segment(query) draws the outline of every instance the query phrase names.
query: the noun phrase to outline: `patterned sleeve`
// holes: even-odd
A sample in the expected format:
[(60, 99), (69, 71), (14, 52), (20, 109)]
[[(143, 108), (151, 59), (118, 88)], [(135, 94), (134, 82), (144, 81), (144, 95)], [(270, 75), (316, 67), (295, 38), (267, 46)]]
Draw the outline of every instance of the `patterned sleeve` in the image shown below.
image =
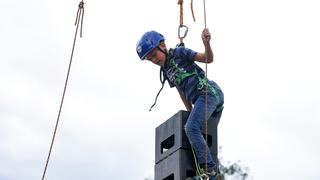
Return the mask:
[(186, 61), (187, 62), (193, 63), (194, 61), (195, 56), (197, 52), (194, 51), (188, 48), (183, 47), (179, 47), (178, 49), (177, 47), (177, 53), (180, 57), (182, 59)]

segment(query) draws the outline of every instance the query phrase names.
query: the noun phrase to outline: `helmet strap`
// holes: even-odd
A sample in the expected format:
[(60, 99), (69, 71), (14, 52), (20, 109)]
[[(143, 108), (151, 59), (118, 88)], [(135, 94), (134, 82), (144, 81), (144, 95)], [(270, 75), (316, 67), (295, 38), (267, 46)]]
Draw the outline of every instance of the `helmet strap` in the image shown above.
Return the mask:
[(149, 111), (151, 111), (154, 106), (156, 105), (158, 97), (163, 89), (164, 85), (166, 80), (164, 76), (165, 76), (163, 68), (161, 66), (160, 71), (160, 80), (161, 84), (162, 84), (160, 89), (157, 94), (155, 98), (154, 104), (150, 107)]
[(166, 51), (162, 49), (158, 46), (157, 49), (159, 50), (166, 55), (167, 58), (168, 54), (167, 51)]
[[(162, 84), (160, 89), (157, 94), (153, 105), (150, 107), (149, 111), (153, 110), (152, 109), (156, 104), (158, 97), (159, 96), (161, 91), (162, 91), (166, 80), (163, 67), (161, 67), (160, 70), (160, 80), (161, 84)], [(166, 58), (166, 63), (168, 62), (167, 60), (168, 56), (168, 52), (166, 51), (165, 51), (158, 46), (157, 49), (161, 51), (161, 52), (165, 54)]]
[(163, 53), (165, 54), (166, 62), (165, 63), (169, 62), (168, 61), (168, 59), (169, 55), (168, 52), (162, 49), (158, 46), (157, 49)]

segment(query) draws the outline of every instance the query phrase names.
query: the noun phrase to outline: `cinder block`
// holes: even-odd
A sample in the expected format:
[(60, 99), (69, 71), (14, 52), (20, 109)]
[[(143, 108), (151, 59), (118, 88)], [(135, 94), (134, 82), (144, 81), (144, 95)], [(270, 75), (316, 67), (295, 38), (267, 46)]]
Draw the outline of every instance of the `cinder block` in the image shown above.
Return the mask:
[[(156, 128), (155, 151), (155, 162), (157, 163), (170, 155), (179, 149), (186, 149), (191, 150), (191, 147), (184, 130), (184, 126), (186, 122), (190, 112), (181, 110), (178, 112)], [(208, 145), (210, 149), (214, 158), (217, 154), (217, 130), (215, 122), (211, 119), (209, 119), (208, 124)], [(205, 134), (205, 128), (202, 133)]]
[(155, 153), (155, 162), (157, 163), (161, 160), (167, 157), (171, 154), (177, 150), (181, 148), (186, 149), (190, 149), (190, 145), (188, 140), (184, 131), (184, 125), (188, 117), (189, 113), (186, 111), (179, 111), (163, 123), (156, 128)]
[(169, 156), (162, 160), (158, 163), (155, 166), (155, 180), (186, 180), (187, 177), (194, 177), (195, 175), (195, 167), (193, 158), (191, 150), (179, 149)]

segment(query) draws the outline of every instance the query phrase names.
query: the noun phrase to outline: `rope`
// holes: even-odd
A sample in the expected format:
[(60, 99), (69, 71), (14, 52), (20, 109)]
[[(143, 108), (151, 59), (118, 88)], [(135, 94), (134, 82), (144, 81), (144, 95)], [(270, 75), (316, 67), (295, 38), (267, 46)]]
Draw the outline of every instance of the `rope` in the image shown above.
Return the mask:
[[(208, 109), (208, 81), (206, 84), (205, 102), (205, 139), (208, 144), (208, 115), (208, 113), (207, 115)], [(203, 0), (204, 17), (204, 26), (205, 30), (207, 28), (206, 19), (206, 2), (207, 1)], [(207, 157), (208, 153), (208, 149), (206, 146), (206, 154), (205, 152), (206, 156), (205, 171), (208, 172), (208, 161)], [(208, 69), (207, 66), (207, 62), (208, 60), (206, 56), (205, 71), (205, 75), (206, 79), (208, 79), (207, 76)]]
[(205, 28), (207, 28), (206, 17), (206, 2), (207, 1), (203, 0), (203, 4), (204, 14), (204, 24)]
[[(207, 124), (208, 117), (208, 113), (207, 115), (208, 109), (208, 81), (206, 84), (205, 103), (205, 139), (207, 143), (208, 141), (208, 122)], [(180, 44), (183, 44), (183, 39), (185, 36), (184, 37), (180, 36), (180, 29), (181, 27), (185, 27), (183, 24), (183, 0), (178, 0), (178, 4), (180, 5), (180, 23), (178, 32), (178, 36), (180, 40)], [(205, 0), (203, 0), (204, 18), (204, 26), (205, 30), (207, 28), (206, 17), (206, 4)], [(197, 175), (201, 177), (202, 173), (201, 173), (197, 163), (196, 160), (195, 154), (192, 148), (192, 150), (194, 157), (197, 171)], [(208, 60), (206, 56), (205, 65), (205, 79), (209, 79), (207, 77), (208, 67), (207, 69)], [(193, 20), (196, 21), (195, 18), (193, 8), (193, 0), (191, 0), (191, 4), (190, 4)], [(208, 161), (207, 163), (208, 148), (206, 148), (206, 159), (205, 172), (208, 172), (208, 166), (207, 168)]]
[(68, 68), (67, 74), (64, 86), (63, 94), (62, 97), (58, 114), (57, 118), (53, 135), (49, 151), (45, 166), (44, 171), (42, 176), (42, 180), (44, 180), (46, 173), (47, 168), (49, 163), (49, 161), (53, 146), (57, 130), (61, 112), (64, 100), (66, 90), (70, 72), (71, 68), (72, 61), (75, 47), (76, 40), (79, 27), (79, 23), (81, 25), (80, 28), (80, 37), (82, 37), (82, 28), (83, 22), (84, 8), (84, 4), (83, 0), (79, 3), (76, 19), (76, 23), (75, 21), (76, 29), (73, 44), (71, 55)]
[(196, 177), (200, 178), (200, 180), (202, 180), (202, 178), (207, 178), (207, 176), (204, 171), (205, 170), (201, 169), (199, 164), (198, 164), (196, 156), (193, 148), (191, 148), (193, 155), (194, 160), (196, 168)]
[(180, 5), (180, 20), (179, 23), (180, 21), (180, 26), (184, 25), (183, 24), (183, 0), (178, 0), (178, 4)]
[[(178, 4), (180, 5), (180, 26), (183, 25), (183, 0), (178, 0)], [(197, 21), (195, 19), (193, 5), (193, 0), (191, 0), (190, 6), (192, 15), (194, 21)]]
[[(183, 0), (178, 0), (178, 5), (180, 6), (179, 19), (178, 37), (180, 40), (180, 44), (183, 45), (183, 40), (186, 36), (188, 31), (188, 27), (183, 24)], [(191, 5), (190, 3), (191, 9), (191, 11), (193, 19), (195, 22), (195, 18), (193, 8), (193, 0), (191, 0)], [(183, 36), (179, 35), (181, 34), (181, 29), (184, 29), (184, 34)]]
[(183, 38), (186, 36), (182, 37), (180, 35), (180, 28), (184, 26), (183, 23), (183, 0), (178, 0), (178, 3), (180, 7), (180, 14), (179, 12), (180, 16), (179, 15), (180, 19), (179, 17), (179, 23), (178, 36), (180, 40), (180, 44), (183, 44)]
[(83, 0), (79, 3), (78, 8), (77, 14), (76, 18), (75, 25), (77, 25), (77, 29), (78, 29), (79, 21), (81, 21), (80, 32), (80, 37), (82, 37), (82, 29), (83, 25), (84, 9), (84, 4)]
[(191, 0), (190, 6), (192, 15), (194, 21), (196, 21), (194, 14), (193, 5), (193, 0)]

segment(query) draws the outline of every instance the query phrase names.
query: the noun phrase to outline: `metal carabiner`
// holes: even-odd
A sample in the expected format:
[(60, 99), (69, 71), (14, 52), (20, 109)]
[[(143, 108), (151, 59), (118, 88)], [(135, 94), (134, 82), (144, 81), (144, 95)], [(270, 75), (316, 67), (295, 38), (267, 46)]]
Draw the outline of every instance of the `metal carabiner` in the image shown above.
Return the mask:
[[(181, 40), (186, 37), (186, 36), (188, 32), (188, 27), (185, 25), (179, 25), (178, 30), (178, 38)], [(181, 30), (184, 30), (183, 36), (181, 36)]]

